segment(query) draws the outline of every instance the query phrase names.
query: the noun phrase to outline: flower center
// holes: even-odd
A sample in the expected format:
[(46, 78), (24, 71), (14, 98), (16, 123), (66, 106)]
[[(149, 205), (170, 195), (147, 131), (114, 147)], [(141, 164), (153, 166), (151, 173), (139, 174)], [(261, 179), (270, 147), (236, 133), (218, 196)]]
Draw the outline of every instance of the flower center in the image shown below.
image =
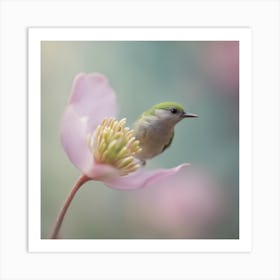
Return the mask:
[(135, 155), (139, 153), (141, 149), (139, 145), (139, 141), (134, 137), (134, 131), (129, 129), (128, 127), (125, 127), (126, 119), (118, 121), (113, 118), (105, 118), (99, 126), (98, 126), (93, 134), (88, 136), (87, 142), (96, 162), (102, 164), (108, 164), (114, 167), (119, 170), (121, 177), (137, 170), (140, 166), (139, 162), (135, 159)]

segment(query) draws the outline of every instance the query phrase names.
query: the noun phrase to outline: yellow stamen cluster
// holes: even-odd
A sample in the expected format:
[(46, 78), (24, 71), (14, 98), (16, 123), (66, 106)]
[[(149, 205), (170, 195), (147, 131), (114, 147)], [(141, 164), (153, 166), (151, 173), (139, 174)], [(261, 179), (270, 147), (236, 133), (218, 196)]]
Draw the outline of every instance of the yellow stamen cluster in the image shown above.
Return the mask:
[(141, 150), (139, 145), (139, 141), (135, 139), (134, 135), (134, 131), (129, 129), (130, 128), (125, 127), (126, 119), (118, 121), (113, 118), (105, 118), (102, 122), (96, 129), (94, 134), (88, 136), (88, 145), (97, 163), (113, 165), (112, 166), (119, 170), (121, 177), (135, 171), (141, 166), (136, 161), (135, 157)]

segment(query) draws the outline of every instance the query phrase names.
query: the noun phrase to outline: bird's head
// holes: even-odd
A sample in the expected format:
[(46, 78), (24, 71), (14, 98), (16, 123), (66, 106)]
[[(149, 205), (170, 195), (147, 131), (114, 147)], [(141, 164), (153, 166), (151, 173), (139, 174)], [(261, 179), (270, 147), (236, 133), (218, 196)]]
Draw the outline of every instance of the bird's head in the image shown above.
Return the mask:
[(185, 118), (189, 118), (198, 117), (196, 114), (186, 113), (183, 107), (179, 104), (175, 102), (165, 102), (154, 105), (151, 109), (147, 111), (145, 115), (149, 114), (158, 118), (160, 121), (175, 125), (177, 123), (183, 119)]

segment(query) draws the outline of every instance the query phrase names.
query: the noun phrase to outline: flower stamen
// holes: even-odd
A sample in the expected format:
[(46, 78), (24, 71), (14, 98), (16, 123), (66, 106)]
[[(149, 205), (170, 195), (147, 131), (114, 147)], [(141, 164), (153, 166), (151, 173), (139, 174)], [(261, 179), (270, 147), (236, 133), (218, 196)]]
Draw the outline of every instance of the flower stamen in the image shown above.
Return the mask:
[(119, 121), (118, 121), (113, 118), (105, 118), (98, 126), (95, 131), (92, 135), (88, 135), (87, 140), (88, 146), (93, 155), (94, 159), (97, 163), (104, 164), (108, 164), (114, 167), (119, 170), (121, 177), (135, 171), (140, 167), (140, 165), (135, 158), (135, 155), (139, 153), (141, 149), (139, 145), (139, 141), (134, 137), (134, 131), (125, 126), (126, 120), (125, 118)]

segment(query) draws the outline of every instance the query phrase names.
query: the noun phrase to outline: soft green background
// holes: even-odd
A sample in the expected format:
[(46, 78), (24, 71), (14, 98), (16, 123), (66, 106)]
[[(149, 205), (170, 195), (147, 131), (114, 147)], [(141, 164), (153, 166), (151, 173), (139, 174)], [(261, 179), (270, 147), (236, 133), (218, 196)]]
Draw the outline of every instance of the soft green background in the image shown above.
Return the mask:
[[(70, 93), (73, 79), (79, 72), (100, 72), (107, 76), (117, 95), (120, 112), (119, 118), (127, 117), (128, 125), (143, 111), (155, 104), (164, 101), (175, 101), (181, 103), (188, 111), (199, 115), (199, 119), (187, 119), (177, 125), (175, 137), (172, 146), (163, 154), (151, 160), (145, 168), (149, 169), (165, 167), (173, 167), (184, 162), (191, 163), (184, 175), (186, 189), (192, 187), (191, 197), (187, 192), (178, 196), (179, 189), (174, 186), (174, 199), (172, 186), (169, 186), (167, 199), (171, 201), (162, 204), (160, 187), (156, 186), (149, 189), (132, 191), (120, 191), (109, 188), (98, 182), (88, 182), (77, 194), (65, 218), (61, 232), (61, 238), (223, 238), (238, 238), (239, 234), (239, 132), (239, 42), (91, 42), (43, 41), (41, 45), (41, 137), (42, 175), (41, 196), (42, 238), (48, 238), (61, 205), (80, 173), (69, 161), (60, 143), (59, 134), (60, 121)], [(175, 197), (182, 199), (179, 205)]]

